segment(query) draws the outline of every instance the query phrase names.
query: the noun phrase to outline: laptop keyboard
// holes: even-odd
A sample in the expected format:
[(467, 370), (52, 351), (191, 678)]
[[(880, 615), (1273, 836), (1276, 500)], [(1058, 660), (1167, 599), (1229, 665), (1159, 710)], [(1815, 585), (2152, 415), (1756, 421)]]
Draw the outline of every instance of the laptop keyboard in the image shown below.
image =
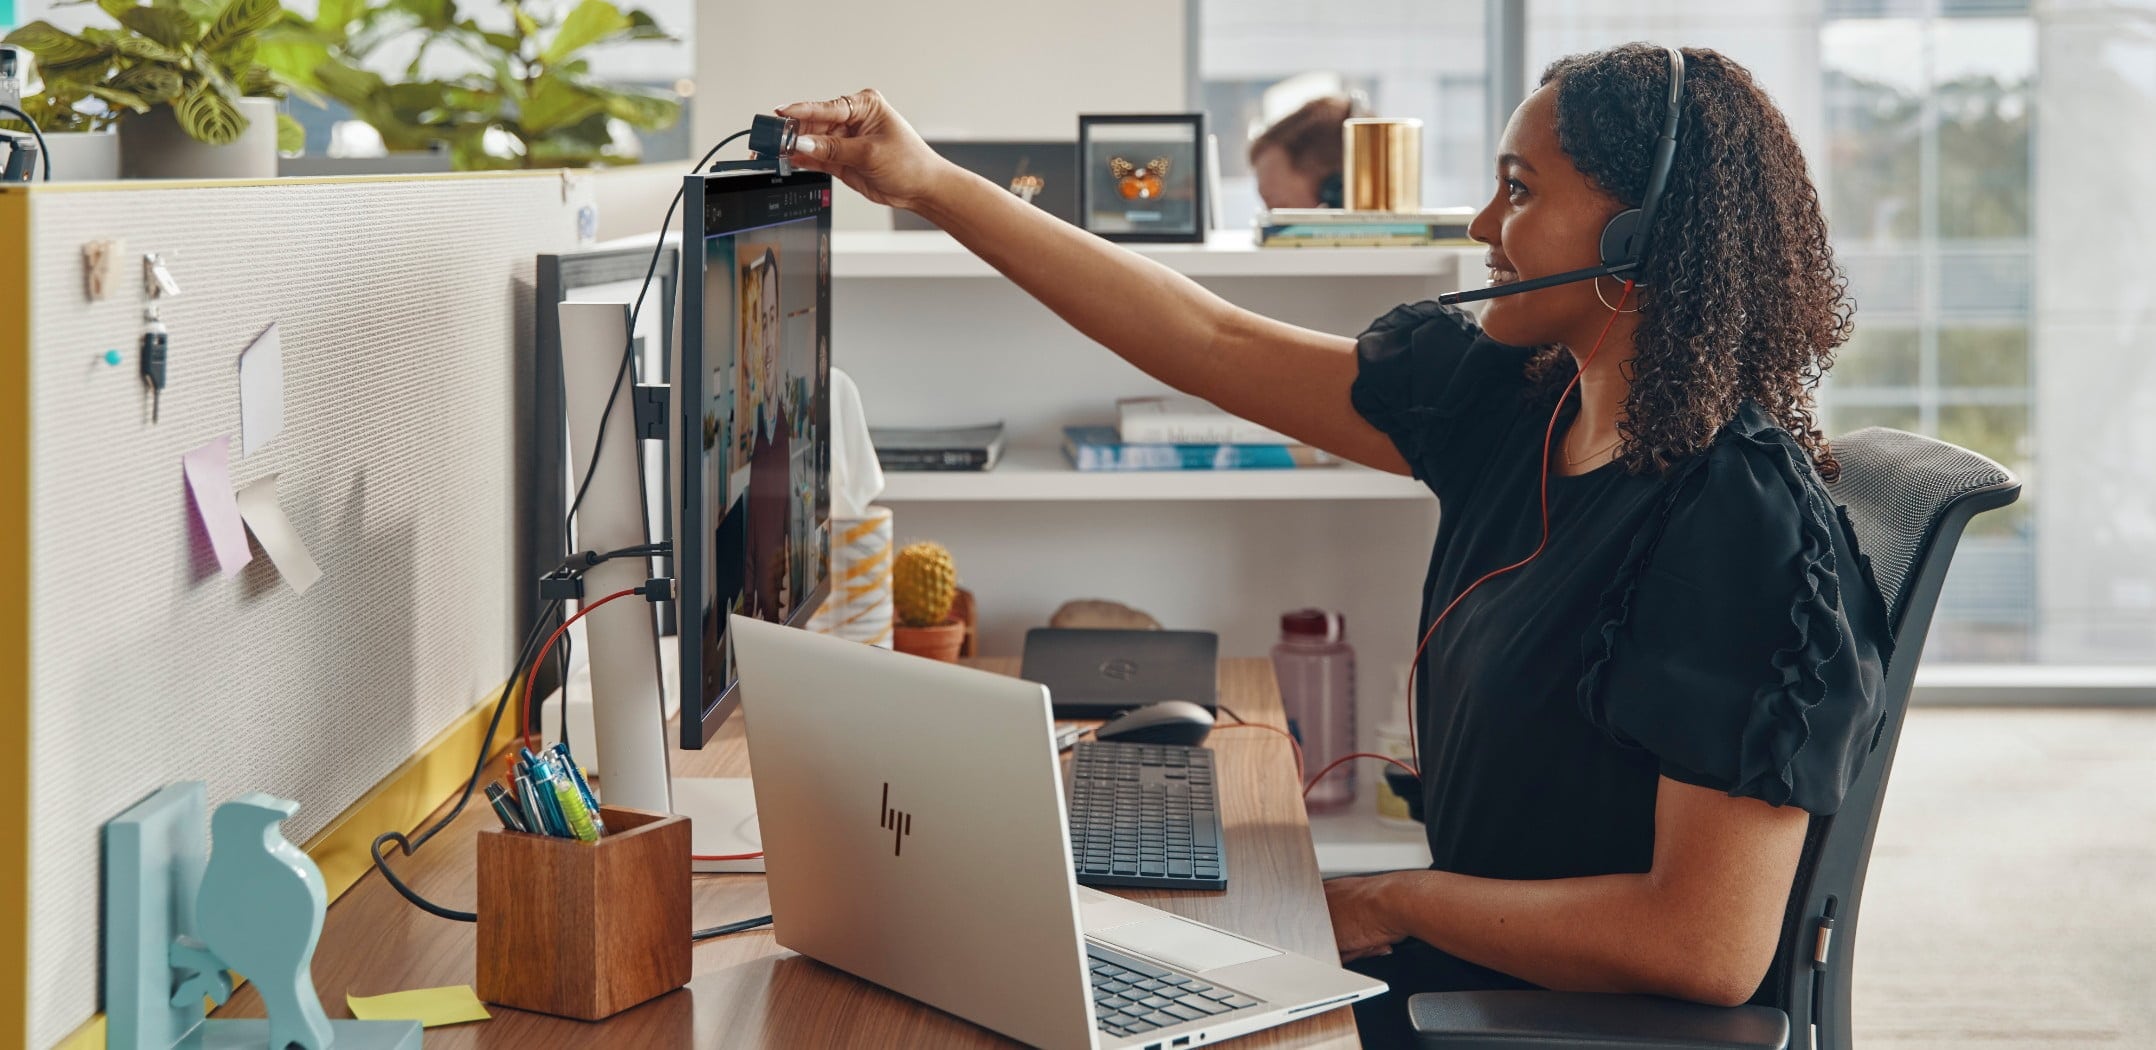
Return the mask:
[(1259, 1005), (1257, 1001), (1113, 951), (1089, 942), (1087, 946), (1098, 1029), (1111, 1035), (1130, 1036), (1208, 1018)]
[(1206, 748), (1094, 741), (1077, 743), (1072, 753), (1069, 793), (1069, 832), (1077, 881), (1086, 886), (1182, 889), (1226, 889), (1225, 853), (1216, 801), (1213, 753)]

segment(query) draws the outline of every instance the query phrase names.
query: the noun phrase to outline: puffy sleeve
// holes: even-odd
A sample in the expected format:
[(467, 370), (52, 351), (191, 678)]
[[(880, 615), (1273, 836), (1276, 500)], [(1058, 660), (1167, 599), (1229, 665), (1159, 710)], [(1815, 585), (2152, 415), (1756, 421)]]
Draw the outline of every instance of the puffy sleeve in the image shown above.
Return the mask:
[(1834, 813), (1877, 739), (1883, 672), (1892, 645), (1881, 600), (1843, 518), (1795, 442), (1777, 429), (1747, 435), (1727, 432), (1709, 451), (1680, 467), (1602, 599), (1597, 626), (1584, 640), (1586, 663), (1578, 698), (1586, 715), (1622, 743), (1650, 751), (1670, 778), (1823, 815)]
[(1453, 494), (1487, 462), (1491, 447), (1503, 438), (1504, 425), (1523, 408), (1526, 383), (1523, 372), (1528, 352), (1489, 340), (1466, 312), (1430, 302), (1399, 306), (1373, 323), (1357, 340), (1358, 374), (1350, 389), (1352, 406), (1369, 422), (1390, 437), (1416, 476), (1443, 497)]

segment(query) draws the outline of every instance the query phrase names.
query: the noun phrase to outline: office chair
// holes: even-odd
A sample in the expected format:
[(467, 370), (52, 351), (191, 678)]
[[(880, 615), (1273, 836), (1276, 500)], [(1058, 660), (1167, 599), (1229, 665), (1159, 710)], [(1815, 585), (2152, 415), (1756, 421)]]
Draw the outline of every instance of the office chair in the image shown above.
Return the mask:
[(1999, 464), (1962, 448), (1904, 432), (1875, 426), (1832, 442), (1843, 472), (1829, 490), (1846, 511), (1884, 597), (1896, 644), (1883, 687), (1883, 717), (1868, 760), (1835, 816), (1812, 819), (1786, 912), (1781, 951), (1766, 979), (1775, 1004), (1720, 1008), (1651, 996), (1525, 991), (1428, 993), (1411, 997), (1408, 1009), (1421, 1046), (1429, 1050), (1512, 1050), (1535, 1045), (1580, 1050), (1775, 1050), (1787, 1046), (1845, 1050), (1851, 1047), (1851, 982), (1860, 899), (1889, 771), (1912, 689), (1913, 678), (1953, 552), (1971, 517), (2016, 501), (2020, 482)]

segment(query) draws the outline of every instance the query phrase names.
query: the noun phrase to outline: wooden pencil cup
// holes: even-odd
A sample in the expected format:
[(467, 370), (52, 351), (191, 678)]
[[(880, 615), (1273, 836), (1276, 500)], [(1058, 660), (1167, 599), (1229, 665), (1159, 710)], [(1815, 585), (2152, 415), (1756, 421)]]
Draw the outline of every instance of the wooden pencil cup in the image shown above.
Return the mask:
[(492, 828), (479, 832), (477, 856), (477, 992), (481, 999), (507, 1007), (596, 1022), (687, 984), (692, 975), (691, 848), (690, 821), (683, 817), (602, 805), (606, 833), (595, 844)]

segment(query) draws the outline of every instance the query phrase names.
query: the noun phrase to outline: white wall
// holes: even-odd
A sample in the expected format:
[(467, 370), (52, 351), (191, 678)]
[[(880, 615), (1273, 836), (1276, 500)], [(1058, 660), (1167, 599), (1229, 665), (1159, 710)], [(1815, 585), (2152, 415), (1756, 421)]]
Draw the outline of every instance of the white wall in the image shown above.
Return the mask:
[[(1073, 139), (1080, 112), (1177, 112), (1186, 108), (1186, 41), (1183, 3), (1134, 0), (1017, 5), (989, 0), (926, 0), (897, 4), (882, 0), (830, 0), (807, 14), (792, 5), (698, 0), (696, 142), (711, 143), (746, 126), (752, 115), (795, 100), (827, 98), (872, 86), (886, 95), (921, 133), (929, 137)], [(835, 222), (842, 228), (888, 227), (888, 212), (847, 191), (840, 196)]]

